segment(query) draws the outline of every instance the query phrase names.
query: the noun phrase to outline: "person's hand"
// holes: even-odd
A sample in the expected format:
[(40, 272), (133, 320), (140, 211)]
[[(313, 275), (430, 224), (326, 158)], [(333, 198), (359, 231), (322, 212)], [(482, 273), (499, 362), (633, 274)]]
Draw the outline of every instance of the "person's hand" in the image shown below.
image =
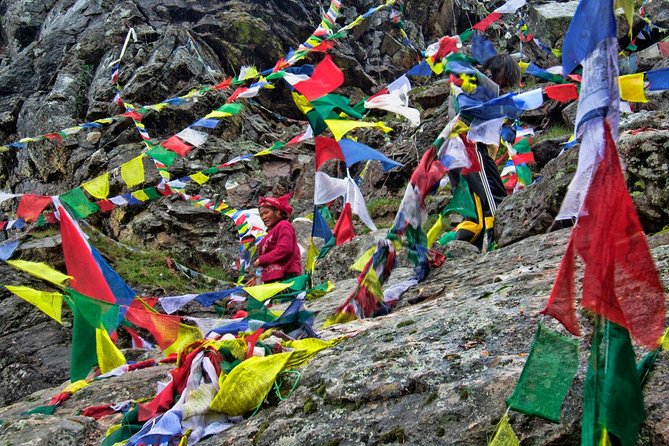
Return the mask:
[(256, 284), (256, 280), (255, 276), (252, 276), (250, 279), (249, 278), (245, 284), (245, 286), (255, 286)]
[(256, 259), (252, 264), (252, 266), (256, 267), (260, 266), (259, 263), (259, 259)]

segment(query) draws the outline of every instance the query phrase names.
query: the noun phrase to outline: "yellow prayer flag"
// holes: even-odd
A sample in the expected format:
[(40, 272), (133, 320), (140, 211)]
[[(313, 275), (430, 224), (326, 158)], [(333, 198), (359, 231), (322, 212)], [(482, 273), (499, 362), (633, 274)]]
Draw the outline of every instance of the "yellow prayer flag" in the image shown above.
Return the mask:
[(430, 248), (439, 237), (443, 231), (443, 218), (441, 214), (440, 214), (437, 220), (434, 224), (429, 230), (427, 234), (427, 247)]
[(257, 300), (262, 302), (274, 296), (284, 290), (292, 286), (293, 282), (286, 283), (279, 282), (275, 283), (271, 283), (248, 287), (243, 287), (243, 290)]
[(507, 415), (504, 415), (498, 424), (498, 428), (492, 440), (488, 444), (488, 446), (520, 446), (520, 441), (513, 430), (509, 423), (509, 419)]
[(306, 365), (317, 353), (325, 349), (334, 346), (340, 342), (345, 338), (337, 338), (327, 341), (316, 338), (305, 338), (305, 339), (281, 342), (282, 346), (294, 349), (293, 354), (285, 365), (284, 369), (290, 369)]
[(140, 201), (144, 202), (150, 200), (150, 198), (146, 193), (144, 190), (139, 190), (131, 193), (132, 196)]
[(524, 74), (529, 66), (531, 64), (528, 62), (518, 61), (519, 69), (520, 67), (521, 74)]
[(24, 271), (33, 276), (49, 282), (59, 287), (63, 287), (66, 280), (73, 278), (56, 270), (50, 266), (44, 263), (40, 263), (20, 260), (8, 260), (7, 263), (17, 269)]
[(197, 327), (184, 324), (179, 324), (179, 332), (175, 341), (167, 348), (162, 352), (166, 357), (173, 353), (179, 353), (187, 346), (194, 342), (204, 338), (202, 331)]
[(76, 381), (69, 384), (63, 391), (63, 392), (67, 392), (71, 394), (74, 394), (86, 387), (90, 384), (89, 381), (85, 380), (86, 379), (82, 379), (77, 381)]
[(355, 271), (362, 272), (363, 268), (372, 257), (376, 250), (376, 246), (373, 246), (360, 255), (356, 261), (349, 267), (350, 270)]
[(471, 129), (470, 128), (464, 121), (460, 120), (458, 120), (451, 130), (449, 134), (449, 138), (457, 138), (462, 134), (467, 132)]
[(292, 92), (292, 97), (295, 104), (302, 113), (305, 114), (314, 109), (309, 101), (306, 97), (300, 94), (295, 91)]
[(643, 72), (618, 77), (619, 83), (621, 99), (630, 102), (646, 102), (648, 101), (645, 95), (644, 86), (644, 73)]
[(62, 325), (61, 312), (63, 296), (58, 293), (42, 291), (23, 286), (5, 286), (8, 290), (25, 300), (39, 309)]
[(147, 108), (157, 111), (160, 111), (169, 106), (169, 103), (163, 102), (160, 103), (148, 106)]
[(669, 329), (668, 327), (663, 336), (660, 340), (660, 344), (662, 349), (665, 350), (669, 350)]
[(240, 70), (240, 76), (239, 80), (243, 80), (252, 79), (256, 77), (257, 77), (258, 73), (257, 68), (254, 66), (243, 66)]
[(232, 115), (232, 113), (221, 111), (219, 111), (215, 110), (204, 116), (208, 119), (213, 118), (224, 118)]
[(197, 173), (190, 175), (191, 179), (200, 185), (201, 185), (208, 181), (209, 177), (201, 172), (197, 172)]
[(98, 327), (96, 330), (96, 349), (98, 361), (98, 364), (102, 373), (106, 373), (122, 365), (126, 364), (126, 360), (123, 354), (113, 342), (104, 328)]
[(629, 36), (632, 37), (633, 24), (635, 4), (634, 0), (615, 0), (615, 8), (623, 8), (624, 14), (629, 26)]
[(305, 271), (313, 273), (315, 268), (315, 260), (319, 253), (319, 251), (311, 240), (308, 249), (307, 259), (305, 265)]
[(106, 199), (109, 194), (109, 173), (105, 173), (97, 177), (92, 180), (82, 184), (82, 187), (91, 195), (96, 198), (101, 199)]
[(121, 165), (121, 176), (124, 181), (128, 187), (133, 187), (140, 184), (144, 182), (144, 167), (143, 162), (144, 154), (143, 154)]
[(347, 120), (328, 119), (324, 121), (331, 131), (335, 139), (338, 141), (347, 133), (355, 128), (364, 127), (377, 127), (386, 133), (392, 131), (392, 128), (388, 127), (382, 122), (370, 122)]

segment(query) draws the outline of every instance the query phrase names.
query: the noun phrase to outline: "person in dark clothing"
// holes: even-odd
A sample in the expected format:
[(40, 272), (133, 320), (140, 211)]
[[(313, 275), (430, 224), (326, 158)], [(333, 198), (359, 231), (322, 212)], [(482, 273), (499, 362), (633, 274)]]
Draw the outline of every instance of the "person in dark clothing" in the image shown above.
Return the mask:
[[(494, 160), (500, 146), (492, 144), (488, 145), (478, 142), (476, 146), (476, 154), (481, 171), (462, 174), (469, 187), (475, 206), (477, 218), (468, 218), (457, 226), (454, 236), (456, 240), (468, 241), (481, 249), (487, 249), (494, 240), (494, 219), (497, 208), (507, 193)], [(482, 68), (486, 75), (499, 86), (501, 93), (520, 84), (521, 75), (519, 67), (515, 60), (509, 55), (497, 55), (486, 62)], [(515, 132), (509, 125), (503, 125), (501, 138), (509, 143), (513, 143), (515, 139)], [(461, 113), (461, 119), (470, 125), (472, 119)]]

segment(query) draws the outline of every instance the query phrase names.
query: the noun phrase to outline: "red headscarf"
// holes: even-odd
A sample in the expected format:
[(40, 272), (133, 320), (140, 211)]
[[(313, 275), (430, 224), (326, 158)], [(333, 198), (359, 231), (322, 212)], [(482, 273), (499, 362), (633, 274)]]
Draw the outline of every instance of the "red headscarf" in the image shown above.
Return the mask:
[(289, 203), (290, 198), (292, 198), (292, 193), (290, 193), (277, 198), (271, 197), (260, 197), (258, 204), (258, 207), (272, 207), (284, 212), (289, 216), (292, 214), (293, 210), (292, 206)]

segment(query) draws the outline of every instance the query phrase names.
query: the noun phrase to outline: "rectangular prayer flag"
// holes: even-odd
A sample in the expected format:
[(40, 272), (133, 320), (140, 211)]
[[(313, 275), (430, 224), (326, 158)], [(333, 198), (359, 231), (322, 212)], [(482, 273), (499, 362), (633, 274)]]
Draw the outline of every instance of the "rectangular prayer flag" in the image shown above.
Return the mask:
[(140, 184), (144, 182), (145, 177), (144, 172), (144, 166), (143, 161), (144, 155), (142, 154), (127, 162), (121, 165), (121, 176), (123, 180), (129, 188), (133, 187)]
[(648, 101), (645, 95), (644, 86), (644, 73), (637, 73), (633, 74), (618, 77), (621, 99), (626, 101), (643, 103)]
[(649, 91), (654, 91), (665, 90), (669, 89), (669, 68), (663, 68), (659, 69), (653, 70), (647, 72), (646, 74), (649, 84)]
[(52, 200), (50, 196), (45, 196), (29, 194), (26, 194), (21, 197), (17, 211), (16, 210), (17, 217), (23, 218), (27, 221), (31, 221), (36, 220), (45, 208), (50, 204)]
[(186, 156), (193, 148), (193, 147), (187, 144), (175, 135), (162, 142), (161, 146), (178, 154), (182, 156)]
[(539, 323), (530, 352), (518, 382), (511, 397), (507, 401), (507, 405), (512, 409), (530, 415), (538, 416), (553, 422), (558, 423), (560, 419), (562, 404), (571, 385), (578, 368), (578, 342), (545, 327)]
[(84, 193), (80, 186), (63, 194), (58, 197), (61, 201), (69, 206), (75, 214), (77, 218), (84, 218), (100, 210), (97, 204), (90, 202)]
[(316, 67), (310, 79), (296, 83), (293, 87), (311, 101), (327, 94), (333, 91), (343, 84), (344, 78), (342, 71), (336, 66), (328, 54)]

